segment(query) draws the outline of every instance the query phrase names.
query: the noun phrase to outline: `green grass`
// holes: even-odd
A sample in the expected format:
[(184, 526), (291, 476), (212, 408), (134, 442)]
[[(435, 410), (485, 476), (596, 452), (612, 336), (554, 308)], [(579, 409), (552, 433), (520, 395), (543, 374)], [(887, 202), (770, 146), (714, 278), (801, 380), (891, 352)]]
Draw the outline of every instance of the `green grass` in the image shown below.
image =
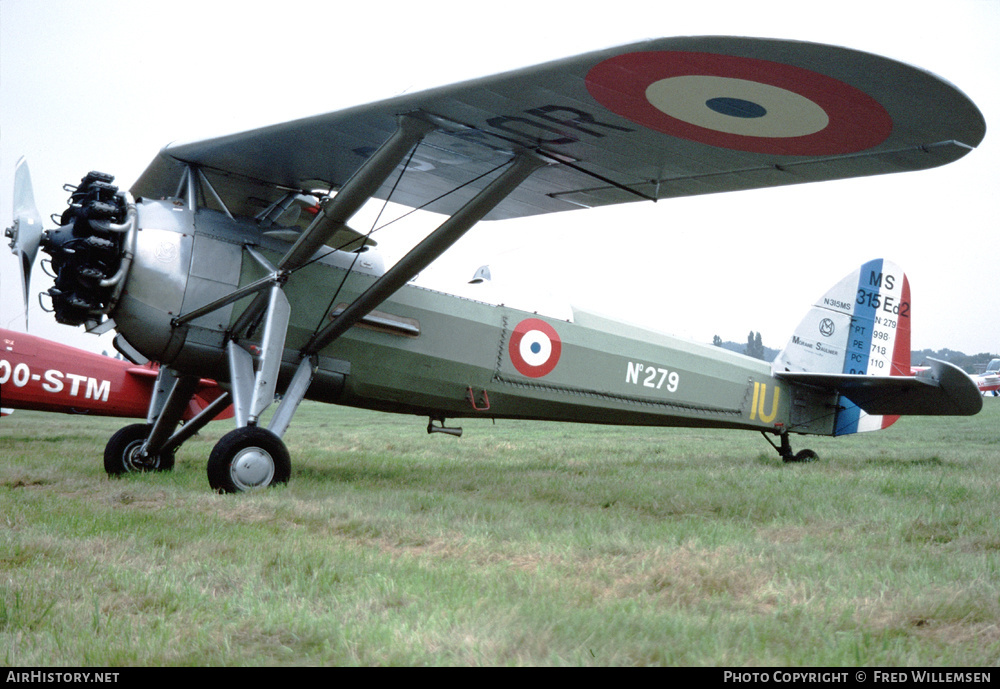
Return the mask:
[(127, 421), (19, 412), (0, 421), (0, 663), (17, 666), (88, 665), (772, 665), (991, 666), (1000, 662), (1000, 477), (1000, 400), (987, 399), (983, 413), (972, 418), (905, 418), (886, 431), (836, 439), (795, 437), (792, 446), (817, 450), (820, 462), (786, 466), (757, 434), (726, 431), (627, 428), (467, 420), (463, 439), (425, 434), (423, 420), (304, 403), (286, 437), (294, 462), (291, 484), (249, 495), (219, 496), (208, 490), (204, 464), (214, 442), (231, 428), (231, 422), (215, 422), (180, 450), (174, 472), (110, 480), (100, 461), (107, 438)]

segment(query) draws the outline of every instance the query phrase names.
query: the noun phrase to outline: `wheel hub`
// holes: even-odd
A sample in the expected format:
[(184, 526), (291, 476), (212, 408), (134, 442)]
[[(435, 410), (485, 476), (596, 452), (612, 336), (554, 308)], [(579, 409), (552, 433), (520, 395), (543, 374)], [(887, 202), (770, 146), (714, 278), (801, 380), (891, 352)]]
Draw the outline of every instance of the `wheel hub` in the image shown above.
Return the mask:
[(271, 455), (263, 449), (258, 447), (250, 447), (239, 451), (231, 463), (230, 474), (233, 481), (241, 490), (246, 490), (268, 486), (274, 477), (275, 464)]
[(142, 472), (151, 471), (157, 469), (159, 464), (158, 457), (151, 457), (141, 452), (145, 439), (139, 439), (127, 446), (123, 454), (123, 463), (129, 472)]

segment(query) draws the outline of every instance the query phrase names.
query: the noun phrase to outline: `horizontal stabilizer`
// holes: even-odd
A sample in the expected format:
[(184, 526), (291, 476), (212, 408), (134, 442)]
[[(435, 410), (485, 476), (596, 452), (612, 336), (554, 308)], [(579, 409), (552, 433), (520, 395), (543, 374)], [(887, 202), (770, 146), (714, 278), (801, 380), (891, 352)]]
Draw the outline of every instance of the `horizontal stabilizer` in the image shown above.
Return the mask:
[(931, 359), (929, 368), (913, 376), (885, 376), (800, 372), (775, 372), (776, 377), (793, 383), (835, 391), (852, 401), (866, 413), (874, 415), (974, 415), (982, 409), (982, 398), (976, 385), (966, 373), (950, 363)]

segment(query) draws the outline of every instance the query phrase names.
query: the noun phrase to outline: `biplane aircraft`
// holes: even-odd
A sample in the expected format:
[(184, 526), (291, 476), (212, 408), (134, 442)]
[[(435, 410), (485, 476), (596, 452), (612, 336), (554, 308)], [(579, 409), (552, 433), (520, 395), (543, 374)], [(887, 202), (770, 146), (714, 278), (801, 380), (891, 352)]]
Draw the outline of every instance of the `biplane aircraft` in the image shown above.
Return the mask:
[[(916, 377), (909, 375), (909, 286), (899, 267), (880, 259), (863, 264), (818, 301), (774, 363), (768, 363), (577, 311), (559, 319), (411, 285), (411, 280), (478, 222), (635, 202), (925, 169), (956, 161), (977, 146), (985, 135), (985, 120), (970, 99), (946, 81), (906, 64), (854, 50), (805, 42), (734, 37), (684, 37), (648, 41), (247, 132), (163, 148), (127, 193), (118, 189), (109, 175), (90, 173), (76, 186), (56, 228), (41, 234), (33, 204), (16, 203), (12, 245), (28, 272), (39, 244), (50, 255), (56, 283), (47, 293), (57, 320), (99, 331), (116, 328), (118, 342), (161, 364), (162, 384), (152, 402), (144, 442), (110, 439), (105, 463), (156, 467), (157, 459), (210, 419), (207, 412), (174, 431), (199, 378), (221, 380), (234, 404), (236, 429), (219, 439), (208, 460), (208, 482), (217, 491), (236, 492), (289, 481), (290, 457), (282, 438), (303, 398), (426, 417), (428, 432), (461, 433), (446, 420), (470, 417), (759, 430), (785, 460), (812, 459), (816, 453), (791, 451), (789, 434), (835, 435), (884, 427), (900, 414), (975, 414), (983, 401), (967, 374), (941, 361)], [(358, 209), (373, 198), (440, 214), (448, 217), (390, 268), (384, 265), (370, 237), (348, 226)], [(279, 397), (266, 429), (260, 420)]]

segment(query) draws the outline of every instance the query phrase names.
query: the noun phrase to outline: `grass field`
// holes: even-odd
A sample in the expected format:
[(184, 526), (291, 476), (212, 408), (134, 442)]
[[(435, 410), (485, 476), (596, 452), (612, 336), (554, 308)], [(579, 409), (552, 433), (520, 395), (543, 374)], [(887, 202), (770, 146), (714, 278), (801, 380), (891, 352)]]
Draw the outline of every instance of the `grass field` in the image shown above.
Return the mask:
[(180, 450), (174, 472), (108, 480), (100, 462), (107, 438), (128, 421), (21, 412), (0, 420), (0, 661), (11, 666), (244, 665), (755, 665), (986, 666), (1000, 664), (1000, 400), (986, 399), (983, 413), (971, 418), (905, 418), (886, 431), (843, 438), (793, 438), (794, 448), (812, 447), (823, 459), (812, 464), (784, 465), (759, 435), (739, 432), (605, 427), (543, 423), (467, 421), (462, 439), (424, 433), (425, 420), (304, 404), (286, 438), (294, 462), (291, 484), (254, 494), (222, 496), (209, 491), (204, 465), (213, 443), (233, 426), (216, 421)]

